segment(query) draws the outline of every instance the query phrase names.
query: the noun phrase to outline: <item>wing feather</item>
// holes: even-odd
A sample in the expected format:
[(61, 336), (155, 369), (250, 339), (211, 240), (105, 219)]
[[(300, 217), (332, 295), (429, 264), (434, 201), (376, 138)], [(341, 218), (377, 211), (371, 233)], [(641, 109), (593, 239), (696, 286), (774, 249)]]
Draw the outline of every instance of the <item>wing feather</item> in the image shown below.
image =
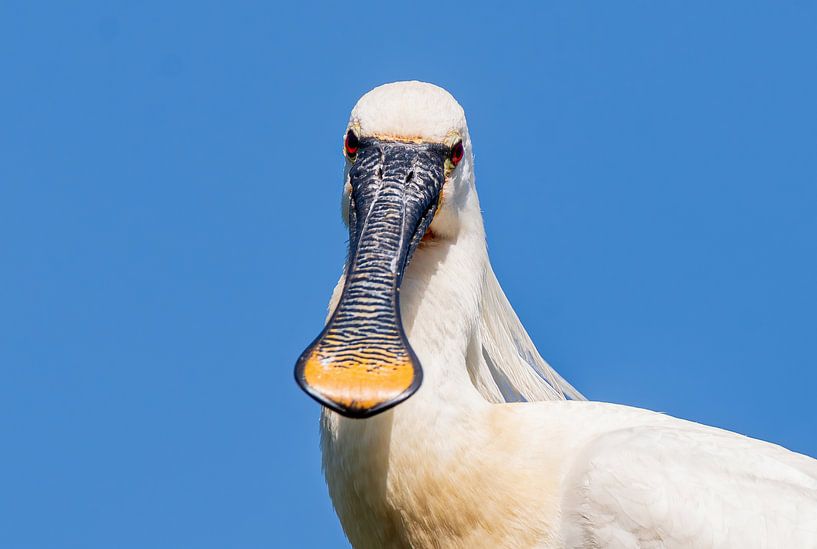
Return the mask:
[(566, 487), (566, 522), (573, 525), (568, 539), (590, 547), (783, 547), (817, 548), (817, 461), (772, 444), (692, 423), (677, 420), (665, 426), (640, 426), (607, 433), (595, 440), (577, 461)]

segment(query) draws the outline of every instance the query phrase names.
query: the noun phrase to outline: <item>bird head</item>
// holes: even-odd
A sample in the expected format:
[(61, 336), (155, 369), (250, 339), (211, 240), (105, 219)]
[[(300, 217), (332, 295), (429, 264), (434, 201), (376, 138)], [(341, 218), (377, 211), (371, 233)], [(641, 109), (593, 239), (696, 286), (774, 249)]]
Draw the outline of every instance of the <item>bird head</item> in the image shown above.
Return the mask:
[(424, 238), (453, 240), (463, 225), (473, 187), (473, 157), (463, 109), (447, 91), (430, 84), (418, 82), (398, 82), (381, 86), (365, 94), (354, 107), (343, 138), (343, 153), (345, 157), (343, 215), (349, 230), (349, 250), (342, 293), (323, 331), (303, 353), (296, 364), (295, 377), (301, 388), (326, 407), (349, 417), (364, 418), (386, 410), (411, 396), (422, 384), (422, 368), (407, 339), (400, 316), (399, 299), (400, 284), (410, 260)]

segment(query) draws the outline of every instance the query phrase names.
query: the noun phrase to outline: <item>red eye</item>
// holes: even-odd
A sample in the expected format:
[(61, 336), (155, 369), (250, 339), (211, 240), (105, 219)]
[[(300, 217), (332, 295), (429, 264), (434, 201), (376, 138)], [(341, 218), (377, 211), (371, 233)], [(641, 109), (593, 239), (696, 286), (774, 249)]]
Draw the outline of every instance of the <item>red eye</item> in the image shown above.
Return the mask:
[(464, 149), (463, 145), (461, 141), (458, 141), (452, 148), (450, 154), (450, 159), (453, 165), (456, 166), (460, 163), (464, 155)]
[(359, 141), (357, 137), (353, 131), (349, 130), (345, 138), (344, 143), (344, 147), (346, 155), (353, 160), (359, 148)]

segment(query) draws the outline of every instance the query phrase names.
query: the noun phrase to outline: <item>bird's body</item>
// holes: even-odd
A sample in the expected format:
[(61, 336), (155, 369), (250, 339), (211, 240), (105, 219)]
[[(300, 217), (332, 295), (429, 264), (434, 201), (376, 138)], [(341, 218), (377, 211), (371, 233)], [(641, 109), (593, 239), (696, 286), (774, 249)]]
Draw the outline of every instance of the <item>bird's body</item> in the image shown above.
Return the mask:
[(434, 423), (382, 416), (363, 423), (345, 419), (326, 425), (325, 460), (330, 492), (346, 532), (354, 547), (409, 547), (722, 548), (817, 548), (817, 468), (813, 460), (776, 446), (725, 431), (634, 408), (603, 403), (556, 401), (552, 402), (494, 405), (466, 417), (434, 418), (448, 428), (436, 428)]
[[(637, 408), (585, 401), (540, 358), (499, 287), (488, 259), (479, 203), (475, 190), (467, 127), (453, 113), (444, 123), (454, 127), (465, 143), (466, 161), (446, 178), (435, 219), (398, 281), (402, 326), (424, 374), (421, 388), (393, 408), (362, 420), (367, 412), (336, 403), (360, 403), (343, 393), (321, 393), (316, 397), (343, 414), (324, 408), (321, 423), (323, 462), (331, 496), (346, 534), (355, 548), (408, 547), (422, 548), (635, 547), (773, 547), (790, 548), (817, 547), (817, 461), (780, 447), (740, 435)], [(433, 118), (434, 100), (449, 108), (454, 99), (438, 88), (416, 82), (379, 87), (368, 100), (381, 109), (355, 108), (352, 125), (371, 135), (416, 134)], [(348, 281), (351, 261), (330, 302), (330, 311), (340, 310), (347, 293), (354, 293), (356, 281)], [(333, 334), (334, 315), (314, 347)], [(327, 373), (332, 373), (332, 356), (322, 350)], [(444, 126), (426, 131), (431, 136), (446, 135)], [(378, 178), (388, 179), (389, 163), (383, 163)], [(412, 119), (411, 107), (423, 106), (423, 115)], [(381, 114), (403, 108), (402, 119)], [(375, 343), (365, 346), (363, 353), (377, 351)], [(378, 119), (389, 131), (376, 132)]]

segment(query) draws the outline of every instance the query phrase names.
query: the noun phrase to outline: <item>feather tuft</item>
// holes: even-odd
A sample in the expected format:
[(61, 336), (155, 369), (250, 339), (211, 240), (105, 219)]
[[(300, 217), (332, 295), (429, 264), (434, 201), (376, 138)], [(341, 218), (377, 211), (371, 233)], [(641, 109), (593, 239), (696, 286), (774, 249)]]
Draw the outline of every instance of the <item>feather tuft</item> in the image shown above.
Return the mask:
[(479, 341), (481, 345), (481, 355), (474, 361), (469, 361), (469, 374), (475, 385), (485, 398), (493, 402), (508, 402), (562, 400), (587, 400), (542, 358), (508, 300), (489, 263), (486, 270), (482, 296), (482, 307), (479, 325)]

